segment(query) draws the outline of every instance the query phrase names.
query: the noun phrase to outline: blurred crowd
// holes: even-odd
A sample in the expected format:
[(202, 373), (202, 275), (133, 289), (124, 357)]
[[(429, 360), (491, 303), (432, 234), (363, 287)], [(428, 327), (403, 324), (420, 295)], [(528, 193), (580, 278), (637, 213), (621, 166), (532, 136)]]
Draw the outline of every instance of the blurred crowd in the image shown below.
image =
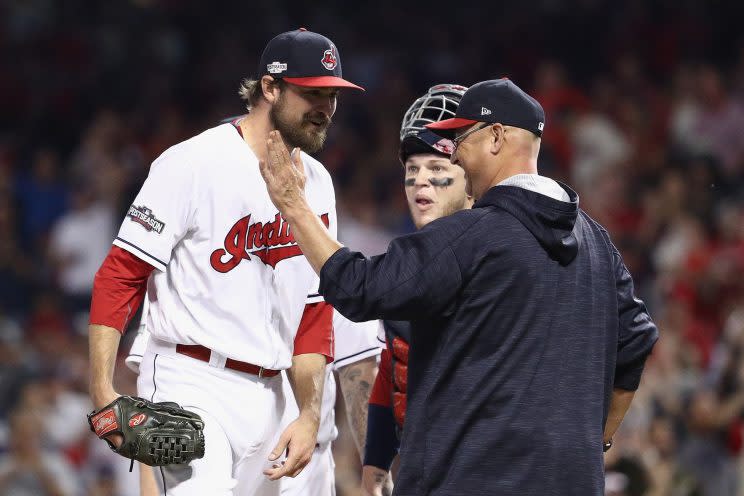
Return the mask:
[[(539, 164), (541, 173), (569, 183), (579, 192), (582, 208), (609, 229), (662, 333), (636, 399), (607, 456), (607, 493), (616, 496), (744, 496), (744, 118), (744, 39), (738, 27), (744, 14), (741, 2), (641, 1), (583, 0), (566, 9), (562, 2), (546, 0), (485, 15), (477, 4), (424, 9), (383, 0), (368, 5), (336, 1), (322, 7), (300, 2), (245, 3), (220, 10), (197, 1), (137, 0), (111, 2), (35, 0), (0, 1), (0, 495), (136, 495), (135, 476), (127, 473), (129, 465), (92, 436), (84, 419), (91, 407), (87, 397), (87, 314), (93, 277), (153, 159), (169, 146), (244, 110), (236, 94), (240, 79), (253, 74), (262, 47), (274, 34), (303, 25), (332, 37), (340, 49), (345, 75), (368, 88), (363, 95), (342, 94), (326, 148), (318, 155), (335, 179), (341, 241), (369, 255), (382, 252), (393, 236), (411, 231), (397, 155), (399, 121), (410, 102), (435, 82), (470, 83), (507, 75), (541, 101), (548, 115)], [(357, 495), (359, 459), (346, 429), (335, 444), (338, 495)], [(115, 381), (120, 392), (134, 393), (135, 377), (120, 363)], [(132, 339), (124, 336), (123, 352)]]

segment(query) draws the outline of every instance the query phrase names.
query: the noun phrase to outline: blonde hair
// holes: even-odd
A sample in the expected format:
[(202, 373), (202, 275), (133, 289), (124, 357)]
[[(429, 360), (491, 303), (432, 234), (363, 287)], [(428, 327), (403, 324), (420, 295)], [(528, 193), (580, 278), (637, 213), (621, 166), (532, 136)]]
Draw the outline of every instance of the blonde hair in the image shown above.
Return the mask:
[[(241, 99), (246, 102), (246, 107), (249, 111), (252, 107), (256, 106), (263, 96), (261, 81), (248, 78), (246, 78), (241, 81), (238, 92)], [(280, 89), (284, 89), (285, 82), (280, 79), (276, 79), (270, 84), (276, 84)]]

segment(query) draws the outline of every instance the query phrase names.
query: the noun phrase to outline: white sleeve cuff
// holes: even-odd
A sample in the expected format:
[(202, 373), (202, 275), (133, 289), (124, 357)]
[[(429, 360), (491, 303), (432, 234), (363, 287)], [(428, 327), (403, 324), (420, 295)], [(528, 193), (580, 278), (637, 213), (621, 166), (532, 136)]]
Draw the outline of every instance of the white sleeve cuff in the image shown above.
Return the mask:
[(119, 237), (117, 237), (113, 242), (114, 245), (130, 253), (153, 266), (153, 267), (165, 273), (167, 264), (159, 259), (148, 253), (137, 246)]

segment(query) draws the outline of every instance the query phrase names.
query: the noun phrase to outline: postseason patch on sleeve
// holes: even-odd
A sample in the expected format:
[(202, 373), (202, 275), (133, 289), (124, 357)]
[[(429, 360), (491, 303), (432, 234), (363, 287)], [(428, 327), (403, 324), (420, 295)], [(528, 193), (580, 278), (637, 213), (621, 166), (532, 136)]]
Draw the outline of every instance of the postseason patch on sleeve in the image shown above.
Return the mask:
[(143, 205), (139, 206), (132, 205), (129, 209), (127, 215), (129, 219), (141, 225), (145, 230), (149, 232), (153, 231), (158, 234), (161, 234), (165, 226), (164, 223), (156, 218), (151, 209)]

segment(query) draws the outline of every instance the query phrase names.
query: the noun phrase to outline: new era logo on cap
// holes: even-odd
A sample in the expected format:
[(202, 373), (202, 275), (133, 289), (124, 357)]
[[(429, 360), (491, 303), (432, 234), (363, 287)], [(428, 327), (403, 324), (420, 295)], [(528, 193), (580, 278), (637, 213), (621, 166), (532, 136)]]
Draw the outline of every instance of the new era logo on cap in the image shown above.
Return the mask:
[(544, 127), (544, 122), (540, 122), (539, 124), (538, 122), (538, 129), (539, 131), (543, 131)]
[(492, 111), (484, 107), (481, 107), (481, 115), (488, 115), (492, 114)]

